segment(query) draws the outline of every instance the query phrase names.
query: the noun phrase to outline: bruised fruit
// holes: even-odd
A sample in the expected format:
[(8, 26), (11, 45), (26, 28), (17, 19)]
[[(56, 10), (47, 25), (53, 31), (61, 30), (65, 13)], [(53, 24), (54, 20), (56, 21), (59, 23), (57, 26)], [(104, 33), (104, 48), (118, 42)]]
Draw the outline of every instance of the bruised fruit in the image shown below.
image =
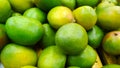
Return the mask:
[(112, 31), (108, 33), (107, 33), (103, 39), (102, 46), (104, 50), (108, 53), (112, 55), (120, 55), (120, 50), (119, 52), (120, 48), (120, 31)]

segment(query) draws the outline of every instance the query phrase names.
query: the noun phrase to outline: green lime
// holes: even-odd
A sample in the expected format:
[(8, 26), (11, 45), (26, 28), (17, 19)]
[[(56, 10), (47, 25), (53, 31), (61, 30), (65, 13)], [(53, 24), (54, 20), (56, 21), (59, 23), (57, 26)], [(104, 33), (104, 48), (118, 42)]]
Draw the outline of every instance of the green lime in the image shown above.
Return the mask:
[(76, 6), (76, 0), (61, 0), (63, 6), (65, 6), (71, 9), (72, 10), (74, 10)]
[(79, 23), (81, 25), (87, 30), (91, 29), (96, 23), (97, 21), (97, 16), (95, 11), (92, 7), (88, 6), (84, 6), (76, 8), (73, 12), (73, 14), (78, 24)]
[(55, 32), (51, 27), (49, 24), (43, 24), (44, 32), (41, 42), (42, 42), (43, 47), (47, 47), (53, 45), (55, 45)]
[(35, 5), (42, 10), (46, 12), (48, 12), (53, 8), (57, 6), (65, 6), (73, 10), (76, 6), (76, 0), (34, 0)]
[(11, 16), (12, 12), (12, 10), (9, 2), (7, 1), (9, 0), (0, 0), (0, 21), (1, 23), (5, 23), (7, 19)]
[(66, 68), (79, 68), (81, 67), (73, 66), (69, 66), (69, 67)]
[(120, 65), (116, 64), (108, 64), (106, 65), (105, 65), (101, 68), (120, 68)]
[(13, 12), (12, 15), (13, 16), (22, 16), (22, 14), (17, 12)]
[(77, 6), (79, 6), (77, 7), (86, 5), (94, 7), (99, 3), (99, 0), (75, 0), (77, 1)]
[(44, 23), (46, 20), (46, 13), (45, 13), (41, 10), (38, 8), (29, 8), (31, 9), (27, 9), (24, 13), (23, 16), (30, 17), (28, 18), (33, 18), (38, 20), (42, 23)]
[(67, 62), (69, 66), (77, 66), (81, 68), (91, 68), (92, 66), (95, 62), (97, 57), (97, 53), (96, 52), (92, 47), (88, 45), (85, 50), (81, 53), (78, 54), (80, 55), (68, 56), (68, 62)]
[(40, 56), (39, 57), (38, 62), (37, 66), (38, 64), (38, 68), (64, 68), (65, 67), (66, 59), (66, 54), (65, 56), (62, 52), (59, 48), (60, 47), (54, 46), (50, 46), (46, 48), (42, 51)]
[(93, 28), (87, 32), (88, 34), (88, 44), (94, 48), (98, 48), (101, 44), (102, 40), (104, 36), (104, 33), (102, 29), (96, 25), (94, 26), (93, 27)]
[(34, 6), (33, 0), (8, 0), (15, 11), (22, 13), (26, 10)]
[(76, 23), (69, 23), (65, 25), (64, 24), (61, 28), (60, 27), (56, 33), (55, 40), (56, 45), (60, 47), (63, 51), (64, 52), (68, 55), (76, 55), (83, 51), (87, 45), (88, 41), (88, 38), (86, 30), (80, 25)]
[(75, 22), (74, 17), (71, 10), (68, 8), (64, 6), (59, 6), (52, 8), (49, 12), (47, 18), (49, 23), (53, 28), (57, 29), (61, 27), (61, 26), (65, 24), (74, 22), (74, 20)]

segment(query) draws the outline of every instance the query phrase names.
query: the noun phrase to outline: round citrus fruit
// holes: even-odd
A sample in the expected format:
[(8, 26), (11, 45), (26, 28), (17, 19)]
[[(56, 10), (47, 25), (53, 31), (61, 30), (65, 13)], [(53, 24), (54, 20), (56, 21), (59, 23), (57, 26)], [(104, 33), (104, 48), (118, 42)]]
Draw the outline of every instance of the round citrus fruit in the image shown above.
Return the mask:
[(44, 12), (37, 8), (31, 8), (27, 10), (26, 10), (23, 15), (24, 16), (36, 19), (40, 21), (42, 23), (44, 23), (46, 20), (46, 14)]
[(33, 0), (9, 0), (10, 3), (14, 10), (18, 12), (22, 13), (26, 10), (34, 6)]
[(34, 0), (35, 5), (39, 8), (46, 12), (50, 11), (51, 9), (57, 6), (65, 6), (71, 9), (74, 9), (76, 5), (76, 0)]
[(40, 56), (39, 57), (38, 62), (37, 66), (38, 64), (38, 68), (64, 68), (65, 67), (66, 59), (66, 55), (63, 54), (61, 50), (62, 49), (58, 49), (60, 48), (56, 46), (50, 46), (46, 48), (42, 51)]
[(23, 68), (38, 68), (34, 66), (27, 65), (27, 66), (20, 67)]
[(97, 53), (96, 52), (92, 47), (88, 45), (85, 50), (81, 53), (78, 54), (80, 55), (68, 56), (68, 62), (67, 62), (69, 66), (77, 66), (83, 68), (91, 68), (92, 66), (95, 62), (97, 57)]
[(76, 0), (61, 0), (63, 6), (65, 6), (71, 9), (72, 10), (74, 10), (76, 6)]
[(108, 64), (106, 65), (105, 65), (101, 68), (120, 68), (120, 65), (118, 64)]
[(98, 4), (99, 0), (76, 0), (77, 2), (77, 6), (79, 6), (77, 7), (86, 5), (94, 7)]
[(1, 61), (4, 67), (7, 68), (21, 68), (22, 66), (29, 65), (34, 65), (32, 66), (36, 65), (37, 60), (37, 56), (34, 50), (31, 49), (17, 44), (9, 43), (11, 44), (7, 44), (3, 49), (1, 53)]
[(69, 67), (66, 68), (79, 68), (81, 67), (73, 66), (69, 66)]
[(35, 5), (39, 8), (47, 12), (51, 9), (56, 6), (60, 6), (61, 4), (61, 0), (34, 0)]
[(13, 12), (12, 15), (13, 16), (22, 16), (22, 14), (17, 12)]
[(108, 53), (112, 55), (120, 55), (120, 50), (119, 52), (120, 48), (120, 43), (119, 45), (120, 39), (120, 31), (112, 31), (108, 33), (107, 33), (103, 39), (102, 46), (104, 50)]
[[(106, 30), (116, 30), (117, 29), (120, 28), (120, 19), (119, 19), (120, 18), (120, 14), (119, 11), (120, 11), (120, 6), (114, 6), (114, 5), (108, 4), (107, 6), (100, 9), (99, 6), (97, 7), (98, 9), (96, 10), (97, 16), (98, 17), (98, 23), (97, 24), (102, 28)], [(105, 4), (105, 3), (104, 3)], [(105, 5), (104, 5), (105, 6)]]
[(88, 44), (94, 48), (98, 48), (101, 44), (102, 40), (104, 36), (104, 33), (102, 29), (96, 25), (94, 26), (93, 27), (93, 28), (87, 32), (88, 34)]
[(74, 55), (78, 54), (84, 50), (87, 45), (88, 41), (88, 38), (86, 30), (80, 25), (76, 23), (70, 23), (65, 25), (64, 24), (61, 28), (60, 27), (56, 33), (55, 40), (56, 45), (60, 47), (63, 51), (64, 52), (69, 55)]
[(74, 22), (74, 18), (72, 12), (69, 8), (62, 6), (58, 6), (53, 8), (49, 11), (47, 18), (49, 23), (53, 28), (57, 29), (63, 25), (65, 24)]
[(42, 37), (43, 33), (43, 29), (42, 25), (38, 20), (22, 16), (12, 16), (14, 17), (10, 17), (7, 21), (5, 25), (7, 34), (10, 39), (14, 42), (19, 44), (28, 46), (36, 44)]
[(12, 13), (11, 5), (10, 7), (10, 5), (8, 1), (9, 0), (0, 0), (0, 22), (5, 23), (9, 16), (10, 17)]
[(43, 24), (44, 32), (41, 42), (42, 42), (43, 47), (47, 47), (53, 45), (55, 45), (55, 32), (51, 27), (49, 24)]
[(79, 23), (81, 25), (87, 30), (91, 29), (96, 23), (97, 19), (97, 16), (95, 11), (92, 7), (88, 6), (84, 6), (76, 8), (73, 12), (73, 14), (78, 24)]

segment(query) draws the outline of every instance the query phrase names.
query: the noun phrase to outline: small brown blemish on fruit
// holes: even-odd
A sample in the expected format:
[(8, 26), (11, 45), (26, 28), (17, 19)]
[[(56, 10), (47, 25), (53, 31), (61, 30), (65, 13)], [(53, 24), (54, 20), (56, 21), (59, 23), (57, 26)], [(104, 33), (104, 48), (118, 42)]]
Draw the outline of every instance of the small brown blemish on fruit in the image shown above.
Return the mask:
[(115, 33), (113, 34), (116, 36), (119, 34)]

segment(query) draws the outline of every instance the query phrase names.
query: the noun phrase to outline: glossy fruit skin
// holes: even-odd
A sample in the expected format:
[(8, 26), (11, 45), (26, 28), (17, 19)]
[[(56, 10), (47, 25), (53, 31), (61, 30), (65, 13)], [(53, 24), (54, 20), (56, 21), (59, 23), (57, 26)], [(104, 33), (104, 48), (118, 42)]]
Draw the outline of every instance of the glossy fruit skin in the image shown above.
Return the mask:
[(47, 18), (49, 23), (53, 28), (57, 29), (61, 27), (61, 26), (65, 24), (74, 22), (75, 21), (71, 10), (68, 8), (64, 6), (59, 6), (52, 8), (48, 13)]
[(83, 6), (76, 8), (73, 12), (73, 14), (76, 20), (76, 22), (83, 26), (86, 30), (89, 30), (90, 29), (96, 24), (97, 20), (97, 16), (95, 11), (92, 7), (88, 6)]
[(92, 47), (88, 45), (85, 50), (81, 53), (78, 54), (80, 55), (68, 56), (68, 60), (67, 64), (70, 66), (77, 66), (81, 68), (91, 68), (94, 63), (95, 63), (97, 57), (97, 53), (96, 52)]
[(38, 68), (34, 66), (27, 65), (27, 66), (20, 67), (23, 68)]
[(9, 0), (0, 0), (0, 23), (5, 23), (7, 19), (11, 16), (12, 12), (12, 9), (9, 2), (7, 1)]
[[(34, 0), (36, 6), (46, 12), (50, 11), (51, 9), (57, 6), (65, 6), (71, 9), (74, 9), (76, 5), (76, 0), (48, 0), (50, 1), (46, 0)], [(43, 7), (43, 5), (44, 5), (44, 6)]]
[(58, 48), (60, 47), (54, 46), (50, 46), (46, 48), (41, 52), (41, 56), (40, 54), (38, 61), (38, 64), (37, 64), (39, 68), (64, 68), (65, 67), (66, 59), (66, 55), (62, 53), (62, 51)]
[(120, 68), (120, 65), (116, 64), (108, 64), (106, 65), (105, 65), (101, 68)]
[(106, 2), (108, 1), (104, 1), (98, 5), (96, 9), (97, 16), (98, 20), (97, 24), (102, 28), (109, 31), (118, 29), (119, 27), (120, 29), (120, 22), (119, 17), (120, 19), (120, 12), (119, 14), (120, 8), (120, 6), (116, 6), (112, 3)]
[(3, 48), (3, 49), (1, 53), (1, 61), (5, 68), (21, 68), (22, 66), (29, 65), (33, 65), (34, 66), (36, 64), (37, 60), (37, 56), (34, 50), (31, 49), (23, 46), (21, 45), (16, 44), (12, 43), (8, 44)]
[(60, 27), (56, 33), (55, 40), (56, 45), (62, 49), (65, 53), (66, 54), (70, 55), (74, 55), (78, 54), (84, 50), (87, 45), (88, 41), (88, 38), (86, 30), (80, 25), (76, 23), (70, 23), (65, 25), (64, 24), (61, 28)]
[[(60, 6), (61, 4), (60, 0), (49, 0), (51, 1), (45, 0), (34, 0), (36, 6), (44, 11), (48, 12), (50, 9), (56, 6)], [(43, 5), (44, 5), (44, 6), (43, 7)]]
[(31, 9), (27, 9), (24, 13), (23, 16), (30, 17), (28, 18), (33, 18), (38, 20), (42, 23), (44, 23), (46, 20), (46, 13), (41, 10), (38, 8), (29, 8)]
[(13, 12), (12, 15), (13, 16), (22, 16), (22, 14), (17, 12)]
[(94, 7), (98, 4), (99, 0), (76, 0), (77, 2), (77, 6), (79, 6), (77, 7), (86, 5)]
[(43, 33), (43, 28), (41, 23), (37, 20), (29, 18), (22, 16), (12, 16), (14, 17), (10, 17), (7, 21), (5, 25), (6, 31), (8, 36), (13, 42), (23, 45), (28, 46), (32, 46), (38, 42), (42, 37)]
[(33, 1), (31, 0), (7, 0), (9, 1), (11, 5), (15, 12), (16, 11), (22, 13), (26, 10), (33, 7), (34, 5)]
[(72, 10), (74, 10), (76, 7), (76, 0), (61, 0), (63, 6), (65, 6), (71, 9)]
[(102, 44), (103, 49), (108, 53), (112, 55), (120, 55), (120, 51), (119, 53), (120, 47), (120, 43), (119, 45), (120, 39), (120, 31), (112, 31), (108, 33), (104, 36)]
[(69, 67), (66, 68), (79, 68), (81, 67), (73, 66), (69, 66)]
[(49, 24), (43, 24), (44, 32), (43, 36), (41, 41), (44, 48), (49, 47), (47, 46), (55, 45), (55, 32), (51, 27)]
[(94, 48), (98, 48), (101, 44), (102, 40), (104, 36), (104, 34), (103, 30), (96, 25), (92, 28), (92, 29), (87, 32), (88, 36), (88, 44)]

